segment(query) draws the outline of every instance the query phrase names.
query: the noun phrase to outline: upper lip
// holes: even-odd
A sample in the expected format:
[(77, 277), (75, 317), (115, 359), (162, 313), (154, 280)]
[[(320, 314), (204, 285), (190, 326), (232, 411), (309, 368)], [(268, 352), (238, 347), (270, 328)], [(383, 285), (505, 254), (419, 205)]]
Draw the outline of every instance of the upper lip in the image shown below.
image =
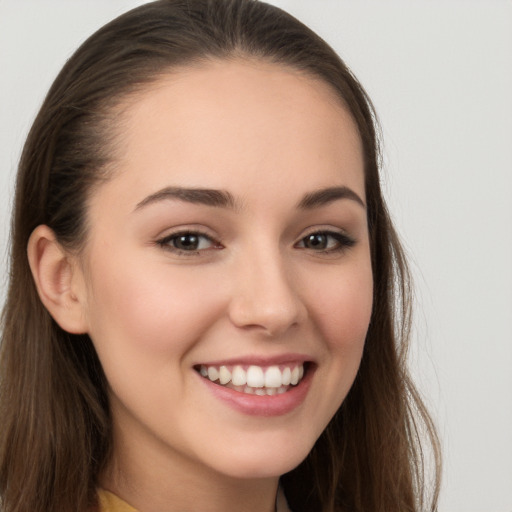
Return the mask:
[(198, 362), (195, 366), (199, 365), (212, 366), (223, 366), (246, 365), (263, 366), (261, 367), (280, 365), (298, 363), (313, 362), (313, 358), (310, 356), (302, 354), (296, 354), (288, 353), (274, 356), (250, 355), (225, 359), (221, 359), (213, 361), (206, 361)]

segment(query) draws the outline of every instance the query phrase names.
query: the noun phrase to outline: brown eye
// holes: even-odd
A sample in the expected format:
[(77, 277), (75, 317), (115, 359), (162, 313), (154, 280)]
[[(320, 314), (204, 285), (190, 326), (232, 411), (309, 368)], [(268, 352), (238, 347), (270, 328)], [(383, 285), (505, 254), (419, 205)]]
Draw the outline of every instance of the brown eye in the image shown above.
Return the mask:
[(328, 245), (328, 236), (325, 234), (315, 233), (308, 236), (304, 238), (304, 246), (309, 249), (321, 250), (325, 250)]
[(301, 239), (297, 246), (300, 248), (316, 251), (331, 252), (340, 251), (346, 248), (351, 247), (355, 244), (355, 241), (344, 234), (336, 232), (314, 232)]
[(168, 250), (178, 252), (196, 252), (206, 250), (213, 248), (219, 248), (219, 245), (207, 235), (199, 232), (180, 232), (169, 235), (158, 241), (159, 245)]
[(184, 234), (173, 237), (171, 244), (177, 249), (187, 251), (195, 251), (199, 249), (200, 243), (200, 236), (193, 234)]

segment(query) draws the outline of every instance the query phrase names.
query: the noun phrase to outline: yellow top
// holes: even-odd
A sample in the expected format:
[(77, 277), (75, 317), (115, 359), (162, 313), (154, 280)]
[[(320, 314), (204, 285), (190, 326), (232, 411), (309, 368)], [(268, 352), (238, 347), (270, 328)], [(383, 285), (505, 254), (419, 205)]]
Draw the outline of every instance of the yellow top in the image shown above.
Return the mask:
[(112, 493), (103, 489), (98, 489), (99, 508), (100, 512), (137, 512), (136, 510), (118, 497)]
[[(138, 511), (112, 493), (103, 489), (98, 489), (99, 508), (100, 512), (136, 512)], [(284, 495), (280, 489), (279, 489), (276, 506), (276, 510), (279, 512), (290, 512), (285, 499)]]

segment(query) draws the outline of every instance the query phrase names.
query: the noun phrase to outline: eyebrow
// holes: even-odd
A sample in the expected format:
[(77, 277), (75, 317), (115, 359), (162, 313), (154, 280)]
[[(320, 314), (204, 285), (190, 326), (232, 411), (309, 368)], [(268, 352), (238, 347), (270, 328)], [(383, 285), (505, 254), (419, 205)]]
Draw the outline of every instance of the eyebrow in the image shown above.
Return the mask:
[(299, 209), (307, 210), (317, 208), (328, 204), (336, 200), (347, 199), (354, 201), (366, 209), (366, 206), (364, 202), (358, 194), (348, 187), (344, 186), (338, 187), (331, 187), (319, 190), (306, 194), (298, 204)]
[(233, 197), (229, 192), (221, 190), (194, 188), (172, 187), (166, 187), (148, 196), (137, 204), (135, 210), (140, 209), (150, 204), (164, 200), (175, 199), (190, 203), (206, 205), (207, 206), (228, 208), (235, 209), (236, 203)]
[[(171, 186), (162, 189), (146, 197), (136, 205), (135, 211), (154, 203), (166, 200), (178, 200), (195, 204), (200, 204), (208, 206), (233, 209), (237, 209), (237, 202), (231, 193), (225, 190), (194, 188), (175, 187)], [(307, 210), (321, 207), (338, 200), (346, 199), (353, 200), (364, 208), (366, 208), (365, 204), (358, 194), (351, 189), (345, 186), (341, 186), (322, 189), (306, 194), (297, 205), (298, 209)]]

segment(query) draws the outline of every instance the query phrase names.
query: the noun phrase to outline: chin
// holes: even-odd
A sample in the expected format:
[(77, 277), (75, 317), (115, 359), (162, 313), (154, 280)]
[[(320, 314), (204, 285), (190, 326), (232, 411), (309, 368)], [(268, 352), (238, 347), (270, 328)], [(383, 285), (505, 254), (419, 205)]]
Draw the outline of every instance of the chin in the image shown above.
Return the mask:
[(315, 442), (305, 445), (304, 442), (298, 444), (284, 443), (280, 441), (263, 447), (257, 443), (254, 443), (250, 450), (234, 446), (231, 452), (225, 453), (221, 460), (217, 459), (216, 463), (217, 471), (234, 478), (251, 479), (257, 479), (276, 478), (292, 470), (296, 467), (307, 457)]

